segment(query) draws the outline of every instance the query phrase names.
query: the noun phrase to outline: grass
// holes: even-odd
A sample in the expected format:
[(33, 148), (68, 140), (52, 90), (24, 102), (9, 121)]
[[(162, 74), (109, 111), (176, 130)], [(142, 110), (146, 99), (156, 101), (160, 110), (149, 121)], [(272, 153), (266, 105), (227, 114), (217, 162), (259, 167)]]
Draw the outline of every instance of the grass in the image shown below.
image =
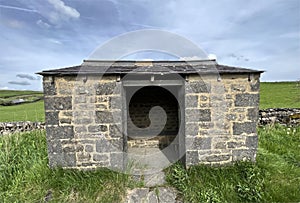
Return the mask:
[[(193, 166), (186, 170), (178, 163), (166, 169), (168, 184), (177, 188), (186, 202), (300, 202), (300, 196), (300, 127), (291, 128), (280, 126), (267, 126), (259, 129), (259, 148), (256, 163), (238, 162), (233, 165), (218, 167), (212, 167), (203, 165)], [(15, 134), (0, 137), (0, 202), (42, 202), (47, 198), (54, 202), (120, 202), (124, 196), (127, 189), (138, 186), (129, 176), (104, 169), (93, 171), (64, 170), (58, 169), (52, 170), (48, 168), (46, 140), (44, 131), (34, 131), (29, 133)]]
[(43, 101), (39, 101), (34, 103), (29, 103), (11, 106), (0, 106), (0, 122), (20, 121), (43, 121), (45, 120), (44, 107), (44, 103)]
[(300, 127), (294, 128), (279, 126), (272, 127), (268, 126), (259, 129), (260, 140), (257, 161), (258, 166), (266, 170), (265, 182), (266, 200), (269, 202), (300, 202), (300, 131)]
[[(0, 105), (0, 122), (21, 121), (43, 121), (45, 120), (44, 115), (44, 104), (42, 100), (32, 103), (28, 103), (15, 105), (11, 106), (2, 106)], [(28, 91), (8, 90), (0, 90), (0, 104), (5, 103), (13, 100), (22, 98), (27, 101), (31, 101), (41, 97), (43, 96), (43, 92), (33, 91)]]
[(297, 82), (263, 82), (261, 83), (260, 92), (260, 109), (273, 108), (300, 108), (300, 84)]
[(51, 170), (48, 167), (47, 151), (45, 135), (44, 131), (34, 131), (29, 133), (15, 134), (0, 137), (0, 202), (44, 202), (46, 198), (52, 202), (120, 202), (127, 188), (134, 186), (135, 183), (130, 179), (128, 175), (116, 173), (107, 169), (100, 169), (93, 171), (66, 170), (60, 169)]
[(5, 98), (18, 96), (27, 95), (42, 95), (43, 93), (38, 91), (22, 90), (0, 90), (0, 98)]
[(174, 165), (168, 169), (168, 182), (180, 191), (185, 201), (190, 202), (300, 202), (300, 196), (300, 127), (292, 128), (277, 126), (272, 127), (268, 126), (259, 129), (259, 148), (256, 163), (239, 162), (234, 165), (218, 167), (213, 168), (205, 165), (193, 166), (187, 170), (178, 164)]

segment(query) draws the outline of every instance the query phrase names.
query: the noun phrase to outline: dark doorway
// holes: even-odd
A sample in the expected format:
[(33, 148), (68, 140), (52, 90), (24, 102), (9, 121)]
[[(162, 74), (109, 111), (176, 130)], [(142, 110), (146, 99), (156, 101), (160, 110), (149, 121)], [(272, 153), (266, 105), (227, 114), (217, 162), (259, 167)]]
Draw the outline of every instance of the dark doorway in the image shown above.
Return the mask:
[(124, 101), (126, 101), (126, 106), (124, 109), (124, 122), (123, 126), (127, 135), (124, 140), (124, 148), (127, 153), (128, 151), (128, 161), (131, 161), (146, 165), (151, 168), (160, 168), (168, 166), (168, 163), (173, 163), (181, 159), (180, 154), (183, 154), (184, 150), (184, 136), (182, 132), (184, 132), (184, 117), (184, 105), (183, 82), (179, 80), (174, 81), (162, 80), (156, 82), (156, 84), (149, 84), (149, 81), (145, 81), (144, 87), (142, 79), (138, 83), (135, 81), (129, 81), (123, 82), (124, 92)]
[[(177, 91), (176, 87), (145, 86), (139, 89), (136, 87), (132, 87), (128, 89), (127, 94), (128, 120), (127, 124), (128, 146), (136, 148), (147, 147), (163, 149), (173, 142), (178, 133), (179, 125), (179, 105), (176, 97)], [(161, 107), (162, 112), (157, 109), (155, 111), (155, 107)], [(150, 116), (150, 111), (152, 109), (152, 113)]]

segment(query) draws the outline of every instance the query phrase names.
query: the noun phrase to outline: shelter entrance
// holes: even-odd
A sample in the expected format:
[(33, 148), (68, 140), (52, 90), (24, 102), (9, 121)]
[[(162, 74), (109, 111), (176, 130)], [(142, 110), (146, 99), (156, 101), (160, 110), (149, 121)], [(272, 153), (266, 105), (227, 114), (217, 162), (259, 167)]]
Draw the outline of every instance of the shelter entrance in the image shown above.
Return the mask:
[(183, 87), (179, 81), (174, 82), (164, 81), (165, 84), (155, 84), (137, 85), (135, 82), (131, 83), (127, 80), (124, 86), (124, 98), (126, 101), (125, 116), (126, 123), (123, 124), (124, 129), (126, 129), (126, 136), (124, 145), (124, 149), (128, 152), (129, 158), (141, 163), (145, 162), (153, 167), (160, 167), (163, 162), (172, 162), (179, 160), (180, 148), (180, 141), (183, 137), (181, 131), (181, 119), (184, 114), (183, 107), (182, 91)]

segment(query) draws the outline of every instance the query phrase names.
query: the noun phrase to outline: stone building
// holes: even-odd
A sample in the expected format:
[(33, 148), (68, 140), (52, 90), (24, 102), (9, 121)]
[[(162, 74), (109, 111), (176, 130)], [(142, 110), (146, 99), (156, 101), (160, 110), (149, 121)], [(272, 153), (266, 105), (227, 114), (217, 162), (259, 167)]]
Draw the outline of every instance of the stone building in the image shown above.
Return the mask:
[(166, 163), (171, 163), (180, 160), (188, 167), (199, 163), (210, 164), (223, 164), (241, 160), (255, 160), (258, 139), (256, 129), (258, 115), (260, 75), (263, 71), (220, 65), (214, 60), (184, 61), (109, 61), (85, 60), (81, 65), (72, 67), (42, 71), (44, 92), (46, 119), (46, 129), (49, 163), (50, 167), (80, 168), (84, 169), (102, 167), (124, 169), (132, 159), (141, 161), (154, 166), (159, 165), (165, 167)]

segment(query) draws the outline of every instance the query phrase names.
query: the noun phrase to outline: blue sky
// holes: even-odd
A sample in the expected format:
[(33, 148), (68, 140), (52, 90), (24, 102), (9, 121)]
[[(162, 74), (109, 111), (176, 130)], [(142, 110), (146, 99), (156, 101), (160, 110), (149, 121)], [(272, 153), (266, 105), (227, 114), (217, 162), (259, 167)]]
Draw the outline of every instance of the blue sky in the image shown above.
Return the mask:
[(0, 0), (0, 43), (1, 47), (0, 62), (0, 89), (41, 89), (41, 78), (34, 74), (42, 70), (81, 64), (83, 59), (87, 59), (97, 47), (114, 37), (125, 33), (142, 29), (156, 29), (175, 33), (192, 41), (207, 53), (217, 55), (217, 63), (266, 70), (262, 77), (262, 81), (277, 81), (296, 80), (300, 79), (300, 0), (250, 0), (246, 1), (240, 0), (143, 0)]

